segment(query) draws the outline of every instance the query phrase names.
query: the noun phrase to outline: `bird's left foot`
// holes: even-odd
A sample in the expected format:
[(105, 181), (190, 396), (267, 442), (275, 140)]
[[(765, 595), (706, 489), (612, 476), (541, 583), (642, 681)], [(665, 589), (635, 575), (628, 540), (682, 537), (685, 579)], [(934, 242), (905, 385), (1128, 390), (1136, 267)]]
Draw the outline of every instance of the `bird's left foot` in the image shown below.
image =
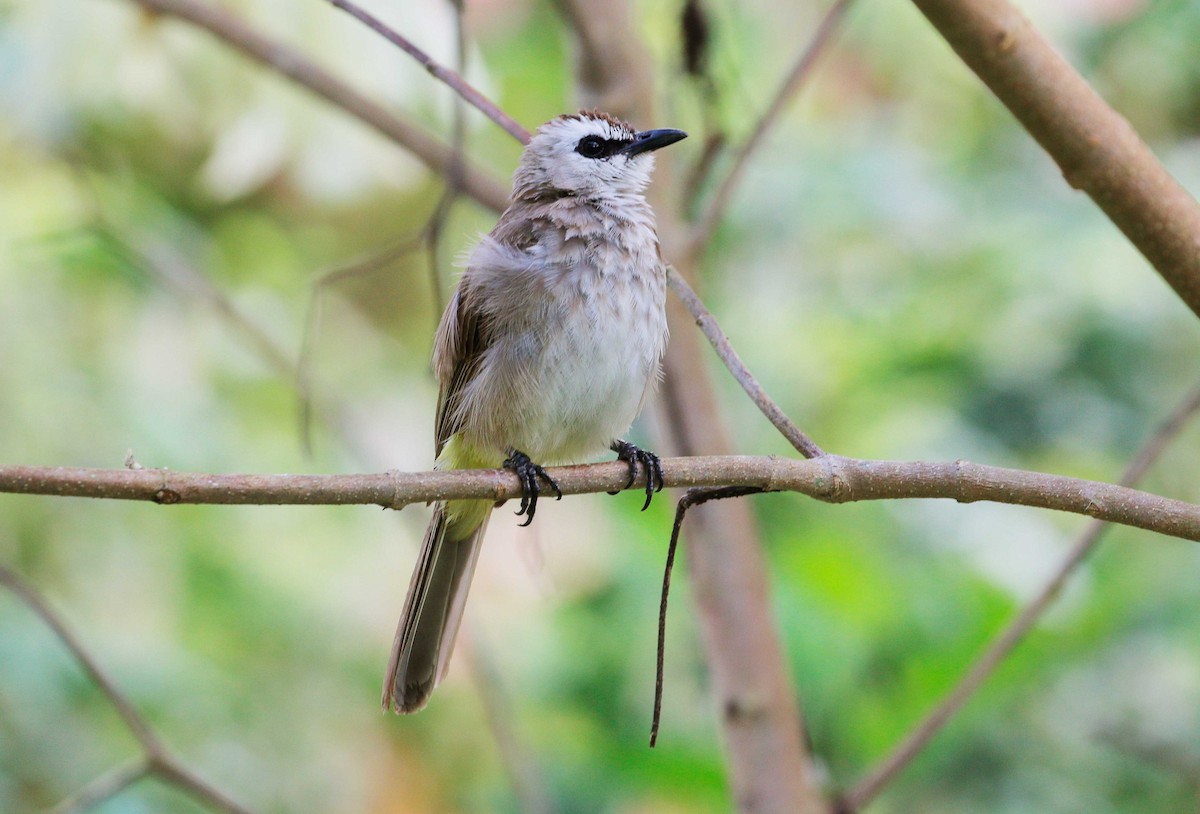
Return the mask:
[[(646, 475), (644, 511), (650, 504), (654, 493), (660, 491), (663, 487), (663, 471), (659, 457), (655, 454), (626, 441), (618, 439), (613, 442), (610, 447), (617, 455), (619, 460), (626, 461), (629, 465), (630, 477), (624, 488), (631, 486), (636, 479), (638, 463), (642, 464), (645, 469)], [(614, 495), (618, 492), (609, 492)]]
[(531, 523), (535, 515), (538, 498), (541, 493), (543, 481), (556, 495), (556, 500), (561, 500), (562, 494), (557, 484), (545, 471), (542, 466), (532, 462), (528, 455), (514, 449), (508, 459), (504, 461), (502, 467), (515, 472), (521, 481), (522, 493), (520, 506), (516, 514), (526, 516), (526, 520), (520, 524), (523, 528)]

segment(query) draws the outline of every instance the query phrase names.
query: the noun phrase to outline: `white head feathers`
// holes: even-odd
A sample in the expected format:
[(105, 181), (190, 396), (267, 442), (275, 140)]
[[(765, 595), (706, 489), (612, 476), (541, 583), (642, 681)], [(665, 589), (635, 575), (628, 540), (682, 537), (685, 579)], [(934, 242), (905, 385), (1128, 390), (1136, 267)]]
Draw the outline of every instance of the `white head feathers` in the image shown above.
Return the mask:
[(513, 199), (570, 196), (588, 198), (640, 194), (648, 184), (654, 164), (653, 151), (684, 138), (686, 134), (677, 130), (656, 130), (637, 132), (626, 122), (599, 111), (562, 115), (541, 126), (526, 147), (514, 176)]

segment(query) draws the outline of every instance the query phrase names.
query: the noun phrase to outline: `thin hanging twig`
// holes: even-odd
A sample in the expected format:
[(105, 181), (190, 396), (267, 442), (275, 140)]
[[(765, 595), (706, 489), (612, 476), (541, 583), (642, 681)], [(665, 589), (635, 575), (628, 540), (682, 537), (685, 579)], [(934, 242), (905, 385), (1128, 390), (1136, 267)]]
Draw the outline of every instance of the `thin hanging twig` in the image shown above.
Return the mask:
[(717, 487), (689, 489), (677, 505), (665, 563), (658, 620), (655, 689), (649, 746), (655, 748), (660, 725), (664, 678), (666, 621), (671, 578), (682, 524), (688, 509), (711, 501), (763, 493), (765, 489), (758, 487)]

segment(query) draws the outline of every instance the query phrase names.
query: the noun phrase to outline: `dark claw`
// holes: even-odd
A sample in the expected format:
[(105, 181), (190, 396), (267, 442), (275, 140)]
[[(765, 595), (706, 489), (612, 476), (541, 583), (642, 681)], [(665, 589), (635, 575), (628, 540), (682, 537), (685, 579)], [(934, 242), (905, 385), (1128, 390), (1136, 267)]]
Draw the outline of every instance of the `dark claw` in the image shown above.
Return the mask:
[[(644, 511), (650, 504), (654, 493), (660, 491), (663, 487), (664, 477), (660, 459), (656, 454), (642, 449), (631, 443), (618, 439), (613, 442), (610, 448), (617, 453), (618, 459), (625, 461), (629, 464), (629, 479), (623, 488), (627, 488), (633, 484), (637, 475), (637, 467), (639, 463), (646, 469), (646, 480), (645, 491), (646, 497), (642, 510)], [(609, 492), (614, 495), (618, 492)]]
[(556, 482), (544, 470), (540, 465), (534, 464), (527, 455), (515, 449), (503, 464), (503, 468), (513, 471), (520, 480), (522, 493), (520, 506), (516, 513), (517, 516), (526, 516), (526, 520), (519, 526), (524, 527), (531, 523), (535, 515), (538, 499), (542, 489), (541, 482), (545, 482), (556, 495), (556, 500), (561, 500), (562, 494)]

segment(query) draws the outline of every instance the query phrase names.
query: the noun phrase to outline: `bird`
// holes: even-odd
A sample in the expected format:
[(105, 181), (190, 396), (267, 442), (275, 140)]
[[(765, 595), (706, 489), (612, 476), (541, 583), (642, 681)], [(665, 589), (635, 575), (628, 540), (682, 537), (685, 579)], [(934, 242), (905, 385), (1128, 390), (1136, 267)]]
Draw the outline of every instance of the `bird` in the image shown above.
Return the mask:
[[(562, 494), (542, 466), (580, 462), (610, 450), (629, 465), (629, 487), (642, 466), (646, 473), (644, 510), (664, 480), (658, 456), (622, 439), (657, 383), (667, 342), (666, 275), (653, 212), (646, 198), (656, 151), (687, 137), (680, 129), (637, 130), (618, 117), (594, 110), (560, 115), (539, 127), (525, 146), (514, 174), (509, 203), (490, 232), (471, 251), (435, 334), (432, 365), (439, 387), (434, 432), (437, 470), (504, 467), (516, 473), (522, 486), (518, 515), (532, 522), (542, 490)], [(482, 541), (494, 504), (487, 500), (437, 501), (423, 540), (397, 628), (383, 689), (383, 708), (409, 714), (421, 710), (446, 673)]]

